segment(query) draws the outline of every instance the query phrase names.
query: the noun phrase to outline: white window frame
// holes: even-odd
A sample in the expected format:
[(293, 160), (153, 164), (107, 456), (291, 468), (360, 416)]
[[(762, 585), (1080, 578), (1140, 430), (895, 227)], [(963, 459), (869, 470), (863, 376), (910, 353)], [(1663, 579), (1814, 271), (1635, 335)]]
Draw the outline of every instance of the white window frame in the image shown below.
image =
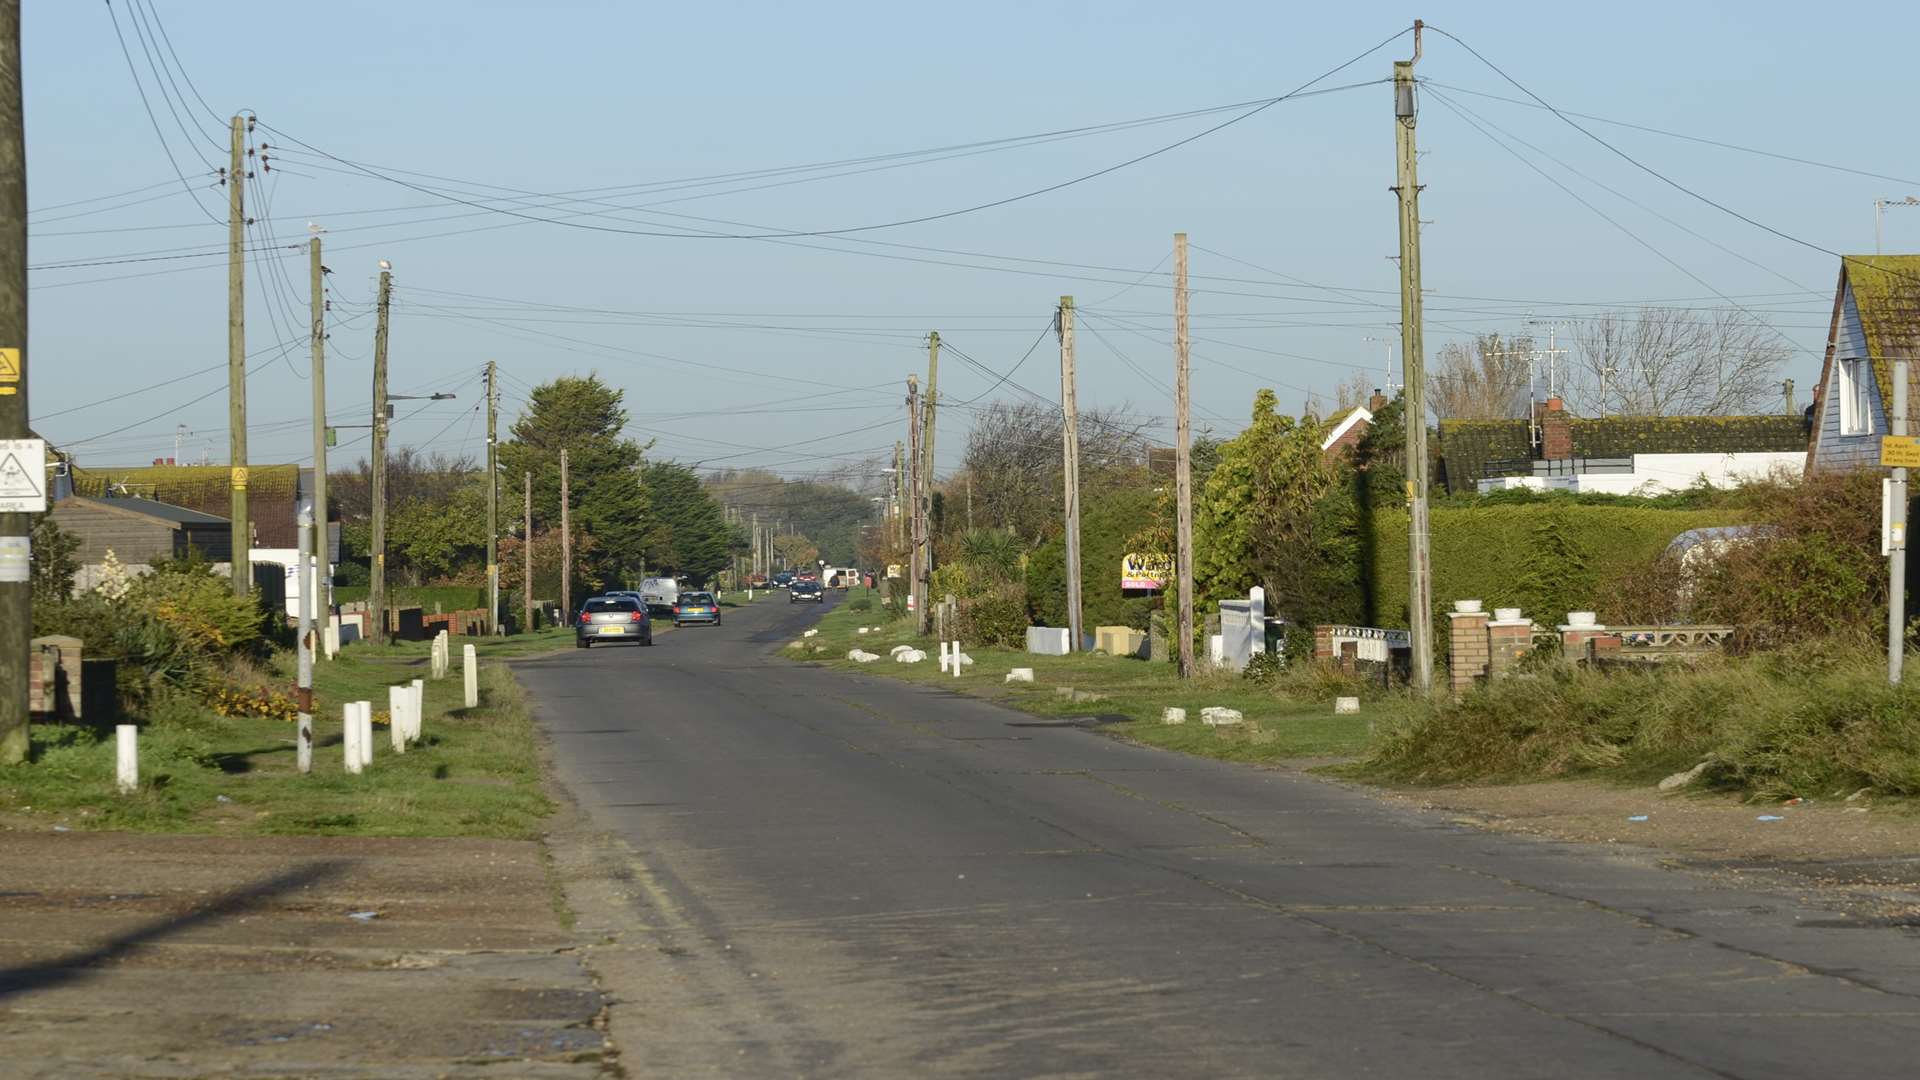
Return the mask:
[(1870, 390), (1874, 378), (1870, 361), (1865, 358), (1842, 359), (1839, 373), (1840, 434), (1847, 436), (1864, 436), (1873, 434), (1873, 414)]

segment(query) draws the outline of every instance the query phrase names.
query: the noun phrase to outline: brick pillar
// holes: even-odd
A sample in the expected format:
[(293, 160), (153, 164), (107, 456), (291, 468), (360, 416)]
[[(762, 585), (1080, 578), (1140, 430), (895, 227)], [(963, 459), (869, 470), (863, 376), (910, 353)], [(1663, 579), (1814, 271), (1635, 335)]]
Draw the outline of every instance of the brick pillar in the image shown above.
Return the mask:
[(1520, 609), (1497, 609), (1494, 618), (1487, 623), (1489, 646), (1489, 678), (1501, 678), (1511, 671), (1532, 648), (1532, 620), (1524, 617)]
[(1338, 665), (1342, 671), (1351, 674), (1356, 673), (1358, 669), (1358, 641), (1348, 640), (1340, 643)]
[(1452, 692), (1457, 698), (1488, 675), (1489, 659), (1488, 615), (1480, 610), (1480, 601), (1456, 601), (1454, 611), (1447, 614), (1450, 621), (1450, 650), (1448, 660)]
[(1594, 620), (1592, 612), (1568, 612), (1568, 622), (1558, 627), (1561, 637), (1563, 658), (1570, 662), (1582, 661), (1588, 657), (1588, 642), (1596, 638), (1608, 636), (1608, 631)]
[(1313, 659), (1317, 662), (1329, 662), (1336, 659), (1335, 651), (1333, 645), (1333, 627), (1329, 625), (1315, 625), (1314, 630), (1314, 640)]
[(1540, 419), (1542, 443), (1541, 457), (1548, 460), (1567, 459), (1573, 457), (1573, 447), (1571, 433), (1571, 417), (1565, 412), (1563, 400), (1556, 396), (1547, 398)]

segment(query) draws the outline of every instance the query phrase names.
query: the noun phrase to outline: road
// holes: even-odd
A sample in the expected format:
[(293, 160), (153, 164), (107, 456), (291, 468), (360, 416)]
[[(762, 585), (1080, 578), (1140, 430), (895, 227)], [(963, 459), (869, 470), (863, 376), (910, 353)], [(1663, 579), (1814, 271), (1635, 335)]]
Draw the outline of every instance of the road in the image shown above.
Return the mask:
[(1294, 772), (1262, 770), (1143, 749), (931, 688), (807, 667), (775, 656), (818, 612), (780, 603), (731, 612), (726, 626), (664, 634), (653, 649), (600, 649), (516, 665), (552, 735), (560, 776), (594, 826), (619, 839), (628, 860), (626, 1017), (614, 1032), (632, 1076), (816, 1076), (1707, 1077), (1913, 1076), (1920, 1033), (1920, 949), (1910, 931), (1847, 919), (1794, 898), (1664, 866), (1648, 853), (1492, 834)]

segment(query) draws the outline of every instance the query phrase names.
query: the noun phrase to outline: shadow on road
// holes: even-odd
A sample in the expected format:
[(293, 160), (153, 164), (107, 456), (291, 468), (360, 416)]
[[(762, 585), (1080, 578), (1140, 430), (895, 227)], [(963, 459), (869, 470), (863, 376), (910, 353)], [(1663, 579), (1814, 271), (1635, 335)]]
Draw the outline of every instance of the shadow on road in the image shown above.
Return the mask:
[(188, 913), (159, 919), (82, 952), (20, 967), (0, 969), (0, 1000), (19, 994), (48, 988), (87, 977), (88, 970), (116, 959), (138, 947), (194, 927), (240, 913), (273, 896), (308, 886), (339, 874), (349, 863), (345, 860), (324, 860), (313, 862), (242, 887)]

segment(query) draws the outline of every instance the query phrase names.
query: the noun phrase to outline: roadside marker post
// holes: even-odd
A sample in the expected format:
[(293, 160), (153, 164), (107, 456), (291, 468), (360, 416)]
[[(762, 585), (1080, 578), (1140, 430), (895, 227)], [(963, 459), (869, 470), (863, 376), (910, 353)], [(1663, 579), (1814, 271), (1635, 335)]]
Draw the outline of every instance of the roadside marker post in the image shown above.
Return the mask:
[(416, 679), (411, 682), (411, 695), (408, 716), (408, 741), (417, 741), (421, 738), (424, 706), (424, 680)]
[(389, 726), (391, 747), (395, 753), (404, 753), (406, 749), (406, 714), (411, 704), (412, 694), (411, 687), (406, 685), (389, 686)]
[(961, 673), (961, 655), (960, 642), (956, 640), (951, 643), (950, 656), (951, 668), (953, 677), (958, 678)]
[(464, 707), (470, 709), (477, 708), (479, 703), (476, 647), (472, 644), (467, 644), (463, 648)]
[(118, 793), (125, 795), (134, 793), (138, 787), (138, 777), (137, 726), (129, 724), (116, 725), (117, 770), (116, 785)]
[(350, 774), (359, 774), (362, 770), (363, 764), (360, 743), (361, 736), (359, 710), (359, 703), (349, 702), (343, 705), (343, 759), (346, 771)]
[(358, 745), (362, 767), (371, 766), (374, 755), (374, 744), (372, 722), (373, 709), (371, 701), (361, 701), (356, 703), (358, 712), (358, 728), (359, 732)]

